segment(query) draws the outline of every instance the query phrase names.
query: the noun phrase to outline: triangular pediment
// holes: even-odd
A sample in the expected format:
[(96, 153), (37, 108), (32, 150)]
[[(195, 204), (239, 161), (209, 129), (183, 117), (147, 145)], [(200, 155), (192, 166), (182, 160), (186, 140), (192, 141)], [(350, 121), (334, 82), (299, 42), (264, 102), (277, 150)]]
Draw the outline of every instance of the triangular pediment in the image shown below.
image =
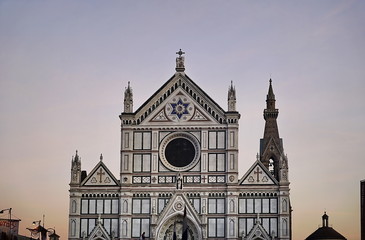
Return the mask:
[(111, 240), (111, 239), (106, 230), (103, 226), (101, 222), (100, 217), (97, 222), (98, 222), (96, 226), (94, 228), (90, 234), (88, 238), (88, 240)]
[(259, 161), (257, 160), (246, 173), (242, 178), (239, 183), (241, 185), (276, 185), (278, 184), (277, 180), (273, 178), (273, 177), (266, 167)]
[(259, 221), (260, 220), (256, 220), (256, 223), (253, 227), (248, 233), (248, 234), (245, 238), (245, 239), (250, 240), (270, 240), (272, 239), (266, 231)]
[(151, 124), (164, 122), (165, 123), (177, 124), (195, 123), (205, 123), (203, 124), (211, 123), (215, 124), (218, 121), (212, 117), (199, 105), (197, 105), (194, 99), (183, 91), (177, 91), (170, 95), (158, 109), (156, 109), (157, 114), (153, 115), (153, 114), (145, 120), (146, 123)]
[(201, 221), (196, 210), (194, 208), (187, 197), (183, 194), (178, 192), (176, 192), (171, 198), (165, 207), (160, 214), (158, 220), (156, 224), (157, 226), (167, 221), (167, 219), (178, 216), (183, 216), (185, 207), (186, 207), (186, 214), (187, 218), (201, 225)]
[(140, 125), (151, 124), (171, 123), (175, 125), (180, 123), (185, 124), (188, 122), (193, 123), (208, 123), (217, 124), (226, 122), (225, 111), (185, 74), (177, 73), (172, 77), (139, 108), (134, 114), (135, 122)]
[(110, 171), (102, 161), (100, 161), (89, 174), (83, 181), (81, 184), (83, 186), (119, 186), (119, 182)]

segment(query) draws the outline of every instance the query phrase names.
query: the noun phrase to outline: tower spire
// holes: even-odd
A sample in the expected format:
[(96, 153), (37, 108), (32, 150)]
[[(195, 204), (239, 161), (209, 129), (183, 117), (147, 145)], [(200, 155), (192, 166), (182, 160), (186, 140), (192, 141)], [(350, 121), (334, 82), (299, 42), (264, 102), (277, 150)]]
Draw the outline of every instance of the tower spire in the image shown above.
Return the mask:
[(233, 81), (231, 81), (231, 85), (229, 86), (228, 93), (228, 110), (229, 112), (233, 112), (236, 111), (236, 91), (234, 86), (233, 85)]
[(77, 149), (76, 152), (75, 156), (72, 157), (71, 170), (71, 180), (70, 184), (75, 185), (80, 184), (81, 180), (81, 159), (78, 154), (78, 153)]
[(275, 104), (276, 100), (275, 99), (275, 95), (273, 91), (272, 82), (271, 78), (269, 81), (269, 88), (268, 93), (266, 99), (266, 109), (264, 109), (264, 118), (266, 121), (264, 134), (264, 138), (273, 137), (278, 139), (279, 138), (279, 134), (276, 120), (278, 116), (279, 112), (279, 110), (275, 108)]
[(272, 81), (272, 80), (270, 77), (269, 84), (269, 90), (267, 96), (267, 101), (270, 100), (274, 101), (275, 103), (275, 96), (273, 92)]
[(131, 86), (130, 88), (130, 83), (128, 80), (128, 86), (125, 90), (124, 95), (124, 112), (127, 113), (132, 113), (133, 111), (133, 94)]

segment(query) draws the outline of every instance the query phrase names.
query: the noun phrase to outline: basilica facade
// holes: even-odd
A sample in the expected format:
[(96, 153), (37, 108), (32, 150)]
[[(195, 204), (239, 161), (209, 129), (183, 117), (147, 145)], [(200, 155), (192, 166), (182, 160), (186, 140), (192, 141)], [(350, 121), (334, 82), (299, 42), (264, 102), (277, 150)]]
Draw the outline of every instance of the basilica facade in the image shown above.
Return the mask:
[(133, 93), (129, 82), (124, 93), (124, 109), (120, 116), (121, 124), (120, 175), (115, 177), (103, 161), (103, 157), (89, 173), (81, 169), (81, 158), (77, 152), (72, 159), (70, 189), (69, 228), (68, 239), (139, 239), (142, 234), (148, 239), (161, 240), (173, 239), (174, 232), (177, 239), (181, 239), (183, 225), (187, 225), (188, 239), (291, 239), (291, 210), (288, 171), (288, 160), (284, 152), (282, 139), (280, 138), (277, 124), (278, 110), (275, 105), (275, 96), (270, 78), (265, 110), (263, 114), (265, 122), (263, 137), (260, 141), (260, 149), (256, 158), (243, 176), (239, 176), (239, 155), (238, 142), (240, 113), (236, 110), (236, 90), (232, 83), (228, 88), (227, 110), (223, 109), (192, 80), (185, 73), (184, 53), (180, 50), (177, 54), (175, 74), (135, 111), (133, 107)]

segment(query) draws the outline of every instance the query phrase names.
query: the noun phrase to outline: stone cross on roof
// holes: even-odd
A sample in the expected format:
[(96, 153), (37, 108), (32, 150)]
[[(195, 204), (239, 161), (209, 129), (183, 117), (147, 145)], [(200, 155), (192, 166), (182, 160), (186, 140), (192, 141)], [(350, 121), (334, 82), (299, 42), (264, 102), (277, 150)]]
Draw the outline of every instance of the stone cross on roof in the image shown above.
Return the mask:
[(185, 52), (184, 52), (180, 49), (178, 52), (175, 53), (179, 55), (180, 58), (184, 53), (185, 55)]
[(182, 55), (186, 53), (184, 52), (181, 49), (177, 52), (175, 53), (179, 55), (176, 59), (176, 68), (175, 68), (177, 72), (184, 72), (185, 68), (184, 63), (184, 57)]

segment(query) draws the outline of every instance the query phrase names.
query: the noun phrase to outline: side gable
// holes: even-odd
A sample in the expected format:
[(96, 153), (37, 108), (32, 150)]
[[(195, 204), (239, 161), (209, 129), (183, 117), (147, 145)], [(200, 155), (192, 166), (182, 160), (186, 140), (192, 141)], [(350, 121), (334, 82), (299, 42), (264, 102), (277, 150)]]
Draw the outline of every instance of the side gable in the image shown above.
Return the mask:
[(94, 168), (83, 181), (82, 180), (81, 186), (119, 186), (120, 184), (119, 182), (114, 176), (111, 172), (102, 161), (101, 159), (99, 162)]
[(278, 185), (278, 184), (277, 180), (273, 177), (266, 167), (258, 160), (255, 161), (255, 162), (242, 178), (239, 182), (239, 185)]
[(260, 223), (259, 220), (256, 220), (256, 224), (253, 227), (248, 233), (248, 234), (245, 238), (245, 239), (250, 240), (270, 240), (272, 239)]
[[(97, 222), (97, 224), (94, 228), (90, 234), (88, 238), (88, 240), (111, 240), (111, 239), (106, 230), (103, 226), (101, 222), (100, 215), (99, 218)], [(114, 234), (116, 234), (115, 232)]]

